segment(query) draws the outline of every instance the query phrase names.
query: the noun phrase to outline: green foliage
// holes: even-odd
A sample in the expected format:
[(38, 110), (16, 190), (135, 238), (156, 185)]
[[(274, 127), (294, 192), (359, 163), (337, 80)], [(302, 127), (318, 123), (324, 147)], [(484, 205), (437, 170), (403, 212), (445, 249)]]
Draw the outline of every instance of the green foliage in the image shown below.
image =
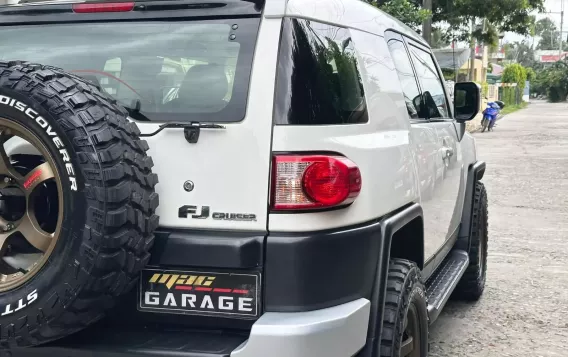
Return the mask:
[[(559, 50), (559, 41), (560, 33), (555, 23), (549, 18), (544, 18), (536, 22), (535, 27), (535, 34), (541, 38), (537, 46), (537, 50)], [(568, 44), (563, 43), (563, 48), (568, 50)]]
[(534, 81), (536, 77), (536, 73), (533, 68), (526, 68), (527, 78), (528, 81)]
[(429, 11), (422, 9), (420, 5), (409, 0), (394, 0), (382, 1), (368, 0), (368, 2), (389, 14), (395, 17), (407, 25), (420, 32), (420, 27), (424, 20), (428, 19), (432, 15)]
[(516, 88), (514, 87), (503, 87), (502, 97), (502, 101), (508, 106), (516, 105), (517, 104), (516, 97)]
[(502, 115), (506, 115), (519, 110), (522, 109), (526, 108), (528, 105), (528, 103), (523, 101), (522, 100), (520, 104), (507, 105), (501, 112)]
[(449, 68), (442, 68), (442, 73), (444, 77), (445, 80), (455, 80), (455, 78), (456, 74), (454, 70)]
[(565, 101), (568, 94), (568, 63), (560, 61), (547, 68), (537, 71), (535, 78), (531, 86), (531, 92), (538, 95), (543, 94), (548, 96), (549, 101), (554, 102), (558, 102)]
[(524, 90), (527, 78), (527, 72), (525, 68), (521, 65), (516, 63), (506, 66), (503, 72), (502, 79), (502, 83), (517, 83), (517, 88), (518, 86), (520, 93)]
[(488, 96), (489, 89), (489, 85), (486, 81), (481, 84), (481, 92), (484, 98)]
[[(544, 0), (509, 0), (505, 1), (485, 0), (434, 0), (433, 23), (444, 22), (449, 25), (447, 35), (461, 41), (470, 41), (471, 37), (486, 44), (493, 44), (497, 42), (499, 33), (506, 32), (513, 32), (522, 35), (529, 35), (534, 23), (533, 12), (544, 10)], [(487, 19), (486, 29), (482, 28), (480, 19)], [(472, 35), (471, 29), (472, 19), (477, 27)]]
[(448, 46), (452, 43), (451, 42), (444, 34), (444, 33), (441, 29), (437, 28), (433, 28), (432, 32), (431, 43), (431, 47), (434, 48), (443, 48)]
[(528, 45), (525, 41), (520, 42), (510, 43), (503, 44), (505, 52), (506, 59), (511, 61), (520, 63), (522, 66), (526, 67), (533, 66), (535, 62), (534, 57), (534, 52), (533, 48)]

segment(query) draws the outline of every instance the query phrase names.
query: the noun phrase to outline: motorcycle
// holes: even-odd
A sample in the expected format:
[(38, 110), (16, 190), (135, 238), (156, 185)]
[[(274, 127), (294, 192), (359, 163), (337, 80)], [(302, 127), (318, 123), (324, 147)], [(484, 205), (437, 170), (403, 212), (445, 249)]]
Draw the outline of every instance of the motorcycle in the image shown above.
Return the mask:
[(502, 109), (504, 108), (505, 104), (499, 100), (494, 102), (488, 102), (487, 107), (483, 112), (483, 118), (481, 123), (482, 125), (482, 132), (485, 132), (485, 130), (492, 131), (499, 114)]

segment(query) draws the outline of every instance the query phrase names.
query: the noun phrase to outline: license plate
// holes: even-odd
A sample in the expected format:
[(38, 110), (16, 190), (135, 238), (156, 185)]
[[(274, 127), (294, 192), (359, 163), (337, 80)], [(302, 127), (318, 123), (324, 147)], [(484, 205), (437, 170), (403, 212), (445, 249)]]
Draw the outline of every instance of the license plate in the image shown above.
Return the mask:
[(255, 318), (259, 316), (260, 306), (260, 278), (259, 274), (226, 273), (201, 271), (186, 271), (151, 269), (146, 269), (141, 272), (138, 310), (151, 312), (188, 315), (201, 315), (234, 318)]

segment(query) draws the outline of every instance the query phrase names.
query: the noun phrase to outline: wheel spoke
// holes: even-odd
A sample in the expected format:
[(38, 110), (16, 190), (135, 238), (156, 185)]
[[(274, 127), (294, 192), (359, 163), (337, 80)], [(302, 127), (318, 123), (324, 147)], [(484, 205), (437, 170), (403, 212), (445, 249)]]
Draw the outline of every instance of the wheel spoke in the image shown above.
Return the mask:
[(52, 242), (53, 238), (52, 234), (49, 233), (40, 228), (35, 218), (31, 217), (29, 210), (19, 223), (16, 231), (19, 231), (29, 243), (37, 249), (43, 252), (47, 251), (47, 250)]
[(405, 340), (403, 341), (401, 345), (401, 349), (400, 356), (404, 357), (405, 356), (409, 356), (414, 350), (414, 341), (412, 336), (410, 336)]
[(28, 196), (37, 186), (41, 184), (47, 180), (54, 178), (54, 173), (49, 164), (46, 162), (35, 168), (24, 177), (20, 180), (23, 188)]
[(0, 174), (13, 176), (14, 177), (21, 177), (17, 171), (13, 167), (7, 154), (4, 146), (7, 140), (9, 140), (12, 136), (6, 128), (0, 128)]

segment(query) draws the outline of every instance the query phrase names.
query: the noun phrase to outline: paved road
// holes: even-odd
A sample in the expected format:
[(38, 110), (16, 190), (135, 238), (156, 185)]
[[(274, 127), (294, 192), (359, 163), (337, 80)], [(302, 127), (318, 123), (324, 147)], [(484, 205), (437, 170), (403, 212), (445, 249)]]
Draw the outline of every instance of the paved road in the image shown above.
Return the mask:
[(438, 357), (505, 357), (568, 356), (568, 104), (551, 104), (540, 102), (531, 104), (527, 109), (510, 115), (498, 122), (494, 132), (475, 134), (480, 158), (487, 162), (487, 171), (483, 180), (488, 190), (489, 198), (489, 257), (486, 293), (479, 302), (473, 305), (451, 301), (431, 330), (431, 356)]

